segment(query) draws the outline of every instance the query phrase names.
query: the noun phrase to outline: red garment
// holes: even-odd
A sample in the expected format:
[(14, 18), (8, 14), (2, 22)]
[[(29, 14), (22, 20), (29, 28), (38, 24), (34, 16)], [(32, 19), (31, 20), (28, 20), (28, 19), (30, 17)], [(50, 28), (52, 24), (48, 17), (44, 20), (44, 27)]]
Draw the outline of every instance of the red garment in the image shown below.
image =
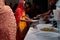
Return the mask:
[[(23, 13), (24, 9), (23, 7), (24, 3), (23, 2), (19, 2), (18, 5), (18, 6), (15, 12), (16, 13), (15, 18), (16, 16), (17, 27), (19, 22), (19, 21)], [(23, 40), (21, 36), (21, 33), (19, 28), (18, 26), (17, 34), (16, 38), (18, 39), (16, 40)]]
[(19, 21), (21, 16), (22, 16), (22, 12), (24, 11), (23, 7), (24, 3), (23, 2), (19, 2), (18, 5), (18, 7), (15, 12), (16, 14), (16, 16), (15, 14), (17, 25)]

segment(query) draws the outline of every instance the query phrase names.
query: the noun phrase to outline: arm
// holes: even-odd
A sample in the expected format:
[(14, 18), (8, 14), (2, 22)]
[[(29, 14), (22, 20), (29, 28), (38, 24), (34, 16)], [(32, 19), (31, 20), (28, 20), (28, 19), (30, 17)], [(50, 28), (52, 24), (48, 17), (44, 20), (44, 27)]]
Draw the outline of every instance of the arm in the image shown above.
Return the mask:
[(42, 14), (40, 14), (33, 18), (35, 19), (41, 16), (45, 16), (50, 14), (51, 12), (51, 10), (48, 10), (48, 11)]
[(30, 21), (33, 20), (28, 17), (27, 16), (25, 13), (24, 11), (20, 19), (22, 21)]
[(48, 15), (51, 13), (51, 10), (48, 10), (48, 11), (42, 14), (39, 15), (43, 16)]

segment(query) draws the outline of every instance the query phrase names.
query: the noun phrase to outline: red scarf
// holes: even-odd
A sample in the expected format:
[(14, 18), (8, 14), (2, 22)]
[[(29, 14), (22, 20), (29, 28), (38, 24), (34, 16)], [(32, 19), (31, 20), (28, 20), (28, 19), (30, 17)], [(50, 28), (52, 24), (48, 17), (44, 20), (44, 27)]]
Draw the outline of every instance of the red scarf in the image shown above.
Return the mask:
[(24, 10), (23, 5), (25, 4), (23, 2), (19, 2), (18, 5), (18, 6), (15, 12), (16, 14), (16, 16), (15, 14), (17, 25), (22, 15), (22, 13)]

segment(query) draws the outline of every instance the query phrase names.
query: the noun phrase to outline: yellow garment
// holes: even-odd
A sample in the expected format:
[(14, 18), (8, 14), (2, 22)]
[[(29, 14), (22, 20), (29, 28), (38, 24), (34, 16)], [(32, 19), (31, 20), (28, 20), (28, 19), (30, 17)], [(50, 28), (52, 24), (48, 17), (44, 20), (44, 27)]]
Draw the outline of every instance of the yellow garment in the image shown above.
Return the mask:
[[(26, 21), (20, 21), (18, 26), (19, 26), (20, 31), (22, 32), (24, 29), (25, 27), (26, 29), (27, 25)], [(27, 20), (25, 18), (26, 16), (24, 11), (21, 18), (23, 20)]]

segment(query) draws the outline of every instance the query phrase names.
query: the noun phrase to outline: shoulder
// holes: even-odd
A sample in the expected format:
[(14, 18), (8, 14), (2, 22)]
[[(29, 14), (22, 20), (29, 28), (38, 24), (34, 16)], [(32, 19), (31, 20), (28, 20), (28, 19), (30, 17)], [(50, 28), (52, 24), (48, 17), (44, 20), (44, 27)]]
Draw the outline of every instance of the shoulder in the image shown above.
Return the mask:
[(16, 11), (18, 10), (21, 11), (21, 8), (17, 8)]
[(11, 6), (6, 5), (5, 8), (5, 10), (9, 12), (10, 11), (11, 11), (13, 10), (9, 7)]
[(23, 10), (20, 8), (18, 8), (14, 11), (17, 12), (21, 12)]
[(10, 8), (11, 7), (7, 5), (3, 6), (6, 8)]

